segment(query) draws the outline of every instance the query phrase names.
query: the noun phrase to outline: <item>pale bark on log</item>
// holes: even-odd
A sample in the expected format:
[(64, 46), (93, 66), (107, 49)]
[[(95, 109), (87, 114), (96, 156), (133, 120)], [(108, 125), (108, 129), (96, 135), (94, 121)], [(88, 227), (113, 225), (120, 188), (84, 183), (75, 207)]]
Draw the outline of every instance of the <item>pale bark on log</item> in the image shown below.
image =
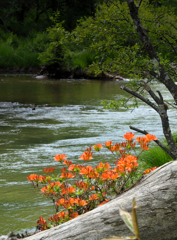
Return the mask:
[(141, 209), (137, 210), (140, 233), (141, 240), (173, 240), (177, 239), (177, 160), (166, 164), (160, 167), (144, 177), (136, 186), (104, 205), (100, 206), (93, 210), (59, 226), (36, 234), (30, 237), (27, 237), (26, 240), (99, 240), (113, 236), (132, 236), (132, 234), (123, 222), (119, 214), (119, 206), (128, 211), (131, 212), (133, 198), (135, 197), (137, 204)]

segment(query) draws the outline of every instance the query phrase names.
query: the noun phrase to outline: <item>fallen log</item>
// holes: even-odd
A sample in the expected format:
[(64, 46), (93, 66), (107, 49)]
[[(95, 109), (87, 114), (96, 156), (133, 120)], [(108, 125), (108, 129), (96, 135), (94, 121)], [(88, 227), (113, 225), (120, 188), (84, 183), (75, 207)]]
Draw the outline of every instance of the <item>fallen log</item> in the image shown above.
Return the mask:
[(144, 177), (136, 186), (112, 200), (104, 205), (100, 206), (93, 210), (74, 219), (54, 228), (40, 232), (32, 236), (25, 238), (25, 240), (100, 240), (104, 238), (108, 238), (114, 236), (128, 236), (133, 235), (124, 223), (119, 214), (119, 205), (125, 210), (131, 212), (132, 206), (132, 201), (135, 196), (137, 204), (140, 208), (137, 211), (138, 220), (141, 240), (173, 240), (177, 239), (177, 161), (173, 161), (165, 164)]

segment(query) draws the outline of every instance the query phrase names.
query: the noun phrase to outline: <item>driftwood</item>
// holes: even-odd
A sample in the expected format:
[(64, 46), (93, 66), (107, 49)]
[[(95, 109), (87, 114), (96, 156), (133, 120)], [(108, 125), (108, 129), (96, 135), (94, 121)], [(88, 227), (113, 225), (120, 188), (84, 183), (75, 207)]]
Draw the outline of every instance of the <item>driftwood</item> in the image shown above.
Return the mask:
[(177, 160), (166, 164), (147, 175), (135, 186), (133, 188), (114, 199), (104, 205), (100, 206), (93, 210), (59, 226), (36, 234), (30, 237), (25, 238), (25, 240), (99, 240), (113, 236), (130, 236), (132, 234), (122, 220), (119, 214), (119, 206), (128, 211), (131, 212), (132, 206), (132, 201), (135, 196), (137, 204), (140, 208), (137, 211), (140, 234), (141, 240), (173, 240), (177, 239)]

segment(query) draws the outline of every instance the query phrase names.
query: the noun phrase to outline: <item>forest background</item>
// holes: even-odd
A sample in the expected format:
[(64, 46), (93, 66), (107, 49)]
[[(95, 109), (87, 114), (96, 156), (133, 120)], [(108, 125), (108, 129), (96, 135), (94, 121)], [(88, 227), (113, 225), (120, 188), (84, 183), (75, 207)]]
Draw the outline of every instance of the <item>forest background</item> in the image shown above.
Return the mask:
[[(43, 65), (47, 66), (53, 75), (57, 71), (78, 71), (84, 73), (84, 76), (102, 76), (102, 74), (110, 72), (122, 75), (129, 78), (135, 75), (137, 78), (146, 77), (150, 68), (148, 56), (143, 45), (139, 39), (132, 21), (126, 1), (104, 0), (87, 0), (83, 1), (79, 0), (23, 0), (10, 0), (4, 1), (0, 0), (0, 66), (1, 72), (6, 71), (31, 71), (38, 69)], [(176, 46), (177, 38), (177, 17), (176, 0), (144, 0), (140, 9), (139, 14), (143, 25), (148, 34), (152, 44), (158, 54), (166, 67), (169, 68), (169, 63), (175, 62), (177, 50)]]

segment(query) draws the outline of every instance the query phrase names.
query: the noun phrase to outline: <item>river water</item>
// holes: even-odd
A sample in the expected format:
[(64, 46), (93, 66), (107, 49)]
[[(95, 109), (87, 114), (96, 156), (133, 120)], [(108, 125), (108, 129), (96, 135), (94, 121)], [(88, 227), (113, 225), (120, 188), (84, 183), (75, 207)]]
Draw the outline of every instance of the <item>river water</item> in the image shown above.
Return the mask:
[[(30, 231), (34, 230), (36, 220), (42, 215), (47, 217), (53, 214), (54, 210), (50, 201), (44, 197), (40, 192), (32, 188), (26, 178), (32, 173), (43, 174), (42, 168), (54, 166), (59, 170), (58, 163), (53, 161), (54, 155), (63, 153), (67, 155), (69, 159), (79, 163), (78, 158), (87, 146), (111, 140), (115, 142), (121, 141), (123, 134), (129, 131), (129, 125), (144, 129), (154, 134), (158, 137), (162, 137), (162, 132), (159, 118), (155, 111), (141, 103), (139, 107), (132, 112), (131, 110), (122, 110), (116, 111), (103, 109), (100, 103), (102, 99), (112, 99), (117, 100), (125, 97), (126, 93), (119, 88), (123, 83), (115, 81), (83, 80), (41, 80), (35, 79), (30, 76), (12, 76), (0, 75), (0, 234), (6, 234), (11, 231), (19, 232)], [(176, 114), (170, 108), (171, 123), (172, 129), (175, 130), (176, 120)], [(163, 87), (158, 85), (158, 89), (162, 91), (166, 100), (171, 98)], [(94, 164), (98, 160), (93, 159), (91, 163)]]

